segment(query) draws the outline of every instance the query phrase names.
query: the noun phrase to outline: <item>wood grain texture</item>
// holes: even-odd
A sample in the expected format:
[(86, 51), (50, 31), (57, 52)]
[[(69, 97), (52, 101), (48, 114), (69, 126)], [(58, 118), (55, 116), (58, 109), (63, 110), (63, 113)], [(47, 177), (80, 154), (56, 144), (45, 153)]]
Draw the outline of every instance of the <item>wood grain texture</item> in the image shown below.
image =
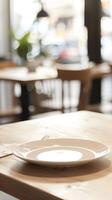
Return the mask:
[[(20, 199), (30, 200), (33, 199), (52, 200), (56, 199), (71, 200), (75, 198), (82, 200), (99, 200), (99, 198), (103, 200), (111, 200), (112, 198), (111, 188), (112, 182), (112, 177), (111, 152), (110, 155), (96, 162), (93, 162), (87, 165), (72, 168), (64, 169), (60, 169), (44, 167), (29, 164), (19, 159), (14, 156), (5, 157), (0, 160), (0, 189)], [(112, 148), (112, 116), (96, 113), (84, 111), (67, 114), (62, 114), (50, 117), (33, 120), (6, 125), (0, 126), (0, 143), (15, 143), (19, 144), (30, 141), (51, 138), (67, 138), (71, 137), (73, 138), (88, 139), (101, 142)]]

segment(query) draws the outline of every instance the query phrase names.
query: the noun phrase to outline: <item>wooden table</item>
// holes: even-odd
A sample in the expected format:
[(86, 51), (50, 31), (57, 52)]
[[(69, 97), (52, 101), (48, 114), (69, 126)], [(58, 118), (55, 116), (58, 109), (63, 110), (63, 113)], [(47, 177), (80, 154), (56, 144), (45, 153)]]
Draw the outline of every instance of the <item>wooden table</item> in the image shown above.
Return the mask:
[(57, 71), (51, 68), (48, 69), (43, 67), (38, 67), (35, 72), (28, 72), (28, 71), (27, 67), (19, 67), (19, 66), (15, 68), (9, 68), (2, 70), (0, 70), (0, 81), (7, 81), (15, 83), (19, 83), (21, 86), (21, 95), (20, 100), (22, 111), (21, 117), (20, 117), (22, 121), (24, 120), (28, 120), (30, 116), (29, 107), (29, 95), (28, 88), (30, 84), (34, 84), (36, 81), (47, 80), (55, 79), (57, 76)]
[[(66, 200), (71, 200), (75, 199), (80, 200), (100, 200), (98, 199), (107, 200), (112, 200), (112, 154), (111, 152), (108, 156), (100, 160), (83, 166), (65, 169), (56, 169), (34, 165), (28, 164), (12, 155), (0, 159), (0, 189), (20, 199), (29, 200), (57, 200), (61, 199)], [(55, 116), (28, 121), (7, 125), (0, 126), (0, 143), (20, 143), (27, 142), (44, 138), (62, 138), (62, 137), (66, 138), (71, 137), (73, 138), (88, 139), (101, 142), (108, 146), (112, 149), (112, 116), (108, 115), (84, 111), (68, 114), (62, 114)]]

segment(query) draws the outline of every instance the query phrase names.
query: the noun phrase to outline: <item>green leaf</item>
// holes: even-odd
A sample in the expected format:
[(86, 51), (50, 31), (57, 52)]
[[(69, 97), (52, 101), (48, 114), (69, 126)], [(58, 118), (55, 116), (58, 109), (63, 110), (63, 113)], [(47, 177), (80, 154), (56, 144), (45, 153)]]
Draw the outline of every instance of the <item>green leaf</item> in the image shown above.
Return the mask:
[(29, 38), (30, 32), (28, 32), (24, 34), (23, 37), (22, 37), (16, 41), (20, 42), (19, 43), (19, 44), (16, 50), (18, 54), (20, 57), (21, 58), (24, 60), (27, 60), (27, 56), (28, 52), (30, 52), (32, 50), (32, 46), (30, 42), (29, 43)]

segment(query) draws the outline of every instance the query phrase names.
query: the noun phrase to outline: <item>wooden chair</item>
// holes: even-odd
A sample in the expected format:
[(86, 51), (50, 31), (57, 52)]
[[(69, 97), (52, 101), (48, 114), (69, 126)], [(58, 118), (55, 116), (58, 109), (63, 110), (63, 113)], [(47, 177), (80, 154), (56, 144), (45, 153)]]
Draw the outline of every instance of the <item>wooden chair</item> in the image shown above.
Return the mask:
[(8, 68), (11, 67), (15, 67), (16, 65), (16, 63), (14, 61), (10, 60), (3, 60), (5, 61), (0, 61), (0, 69)]
[[(91, 71), (92, 67), (91, 66), (85, 67), (87, 68), (82, 68), (79, 66), (70, 65), (66, 64), (68, 65), (57, 65), (58, 78), (61, 80), (62, 85), (61, 89), (62, 97), (62, 102), (61, 111), (64, 112), (65, 112), (64, 100), (65, 94), (64, 82), (67, 81), (69, 83), (74, 80), (75, 81), (80, 81), (80, 88), (79, 99), (77, 107), (77, 110), (85, 110), (89, 100), (89, 96), (91, 83), (90, 78), (91, 80)], [(70, 93), (68, 97), (70, 101)]]

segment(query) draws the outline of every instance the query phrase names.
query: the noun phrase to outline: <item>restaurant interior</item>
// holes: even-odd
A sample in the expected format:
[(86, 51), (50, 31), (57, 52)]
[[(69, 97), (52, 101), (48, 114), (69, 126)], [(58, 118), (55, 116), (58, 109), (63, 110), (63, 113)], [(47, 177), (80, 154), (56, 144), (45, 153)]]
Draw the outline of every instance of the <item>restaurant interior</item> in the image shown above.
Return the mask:
[[(20, 69), (24, 66), (29, 71), (35, 71), (39, 69), (43, 69), (41, 73), (45, 73), (49, 76), (50, 74), (50, 79), (43, 74), (42, 80), (38, 80), (38, 73), (37, 76), (37, 80), (32, 81), (32, 83), (26, 83), (27, 97), (23, 94), (24, 101), (22, 104), (29, 104), (26, 112), (29, 112), (30, 119), (40, 117), (46, 115), (53, 115), (62, 111), (62, 92), (61, 77), (58, 78), (57, 67), (69, 68), (75, 66), (76, 68), (87, 67), (93, 63), (94, 65), (103, 64), (111, 66), (112, 58), (111, 54), (112, 50), (111, 44), (112, 40), (111, 35), (112, 32), (111, 27), (112, 13), (111, 11), (112, 5), (111, 1), (103, 0), (95, 12), (88, 11), (93, 7), (91, 2), (89, 6), (88, 0), (85, 4), (83, 0), (78, 1), (77, 6), (75, 1), (49, 1), (51, 0), (43, 1), (28, 1), (26, 10), (26, 1), (20, 2), (16, 0), (11, 0), (9, 4), (7, 1), (1, 2), (0, 18), (1, 22), (0, 41), (1, 45), (0, 52), (0, 72), (7, 68), (9, 69), (9, 73), (13, 66), (12, 78), (10, 73), (9, 81), (6, 81), (5, 74), (0, 76), (0, 124), (4, 124), (12, 122), (19, 121), (21, 117), (21, 113), (24, 105), (21, 105), (21, 102), (22, 91), (21, 83), (17, 80), (13, 81), (14, 73), (21, 76), (21, 70), (16, 73), (15, 69), (19, 68)], [(94, 78), (91, 82), (91, 88), (88, 94), (88, 101), (86, 107), (83, 109), (98, 111), (96, 112), (110, 113), (112, 112), (111, 103), (112, 99), (111, 94), (111, 89), (112, 85), (111, 80), (111, 72), (109, 73), (102, 78), (102, 75), (97, 78)], [(64, 82), (65, 91), (64, 102), (65, 112), (74, 111), (78, 109), (80, 86), (81, 81), (79, 76), (79, 80), (65, 80)], [(45, 13), (41, 13), (39, 18), (38, 14), (41, 9), (44, 9)]]
[[(44, 120), (49, 118), (49, 123), (53, 123), (56, 116), (62, 116), (68, 114), (76, 114), (82, 112), (93, 113), (99, 116), (99, 114), (111, 117), (112, 111), (112, 0), (77, 0), (4, 0), (0, 0), (0, 133), (2, 133), (2, 126), (4, 130), (4, 135), (10, 125), (15, 127), (16, 123), (21, 125), (23, 123), (33, 123), (33, 120), (42, 120), (45, 125), (41, 131), (45, 131), (47, 124)], [(0, 200), (29, 199), (23, 196), (19, 196), (19, 192), (14, 193), (4, 189), (2, 193), (0, 190)], [(57, 195), (57, 199), (72, 200), (75, 198), (67, 194), (67, 196), (63, 193), (66, 197)], [(33, 200), (37, 199), (41, 200), (47, 199), (56, 199), (54, 198), (41, 196), (38, 198), (28, 198)], [(76, 193), (79, 200), (89, 199), (82, 195), (80, 199)], [(48, 130), (46, 130), (47, 134), (45, 136), (47, 140)], [(92, 199), (97, 200), (94, 195)], [(55, 197), (54, 189), (52, 193)], [(17, 128), (21, 128), (18, 124)], [(57, 128), (52, 125), (55, 130)], [(2, 179), (0, 178), (0, 183)]]

